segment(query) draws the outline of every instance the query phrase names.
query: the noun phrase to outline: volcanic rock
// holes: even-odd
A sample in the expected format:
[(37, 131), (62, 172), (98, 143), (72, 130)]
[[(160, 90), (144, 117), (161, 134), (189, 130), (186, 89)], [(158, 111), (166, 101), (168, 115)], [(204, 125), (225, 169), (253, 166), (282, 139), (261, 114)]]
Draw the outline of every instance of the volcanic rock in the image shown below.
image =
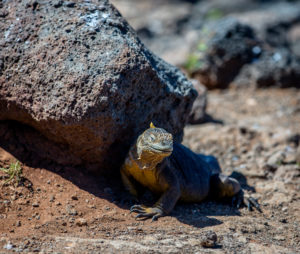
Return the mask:
[(253, 85), (257, 87), (263, 88), (274, 86), (284, 88), (289, 87), (293, 87), (300, 88), (300, 58), (298, 58), (289, 50), (285, 48), (279, 48), (275, 49), (268, 49), (262, 50), (261, 57), (251, 64), (247, 64), (243, 67), (238, 75), (233, 82), (233, 86), (246, 87)]
[[(19, 132), (24, 132), (20, 137), (25, 143), (17, 145), (18, 149), (33, 150), (34, 154), (62, 164), (86, 165), (90, 168), (102, 173), (118, 167), (123, 160), (129, 146), (140, 133), (149, 126), (150, 122), (171, 132), (179, 142), (182, 136), (182, 130), (188, 117), (196, 93), (191, 84), (178, 69), (166, 63), (151, 53), (140, 41), (133, 30), (114, 7), (107, 0), (75, 2), (62, 1), (6, 1), (2, 5), (7, 14), (1, 16), (0, 31), (0, 120), (3, 127), (0, 144), (11, 150), (8, 137), (16, 137)], [(11, 128), (6, 128), (7, 121), (14, 126), (14, 134), (10, 133)], [(32, 146), (27, 144), (25, 140), (30, 140)]]
[(202, 33), (200, 42), (194, 56), (197, 60), (197, 65), (194, 71), (192, 71), (192, 76), (200, 80), (200, 82), (209, 88), (226, 88), (229, 84), (239, 72), (239, 71), (243, 65), (252, 61), (259, 56), (260, 52), (258, 49), (260, 44), (254, 33), (253, 29), (249, 26), (241, 23), (233, 18), (228, 17), (212, 23), (209, 23), (202, 28)]

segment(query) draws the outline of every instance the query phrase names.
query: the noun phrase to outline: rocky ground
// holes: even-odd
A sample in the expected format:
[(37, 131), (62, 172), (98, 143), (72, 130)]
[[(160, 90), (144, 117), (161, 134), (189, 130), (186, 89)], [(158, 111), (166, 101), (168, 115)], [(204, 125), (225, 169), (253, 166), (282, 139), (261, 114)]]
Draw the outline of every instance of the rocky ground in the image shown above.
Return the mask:
[[(300, 91), (292, 89), (270, 89), (266, 90), (235, 90), (213, 91), (209, 93), (207, 113), (214, 119), (207, 124), (189, 126), (185, 128), (184, 144), (195, 151), (217, 155), (225, 173), (231, 174), (242, 182), (244, 187), (257, 198), (262, 207), (263, 213), (256, 211), (249, 212), (246, 208), (238, 210), (227, 203), (217, 203), (213, 201), (207, 201), (200, 204), (178, 204), (171, 214), (155, 222), (135, 220), (133, 215), (129, 214), (128, 207), (119, 205), (118, 198), (121, 192), (120, 183), (116, 181), (101, 180), (69, 168), (52, 169), (34, 168), (22, 165), (25, 180), (23, 186), (16, 187), (13, 183), (4, 184), (5, 175), (1, 173), (0, 212), (0, 253), (26, 252), (59, 253), (225, 253), (299, 253), (300, 243), (300, 188), (299, 142), (300, 110)], [(1, 148), (0, 153), (0, 165), (5, 167), (16, 159)], [(203, 247), (209, 238), (214, 236), (213, 231), (218, 236), (214, 249)], [(144, 202), (152, 203), (151, 197), (145, 197)]]
[[(201, 95), (194, 106), (195, 114), (199, 119), (190, 122), (207, 122), (203, 124), (186, 126), (183, 143), (196, 152), (215, 155), (219, 160), (224, 172), (238, 179), (247, 193), (258, 199), (263, 212), (235, 208), (228, 202), (206, 201), (200, 204), (178, 204), (170, 215), (153, 222), (136, 220), (129, 212), (129, 206), (119, 203), (123, 190), (119, 177), (101, 178), (85, 173), (87, 168), (73, 168), (43, 161), (36, 155), (41, 151), (59, 161), (67, 158), (57, 150), (24, 134), (28, 127), (12, 122), (0, 131), (0, 167), (6, 168), (20, 159), (22, 172), (19, 185), (14, 180), (7, 183), (7, 175), (0, 170), (0, 253), (26, 252), (59, 253), (300, 253), (300, 90), (293, 88), (280, 89), (276, 88), (261, 89), (261, 87), (299, 87), (300, 46), (300, 16), (299, 1), (227, 0), (194, 1), (190, 0), (155, 0), (151, 1), (129, 0), (113, 0), (112, 2), (130, 23), (146, 46), (165, 60), (185, 69), (186, 73), (210, 88), (227, 88), (223, 90), (206, 90), (198, 81), (193, 82)], [(28, 45), (41, 42), (47, 31), (37, 27), (43, 23), (50, 25), (70, 41), (77, 38), (77, 32), (84, 43), (88, 39), (88, 47), (84, 44), (78, 47), (59, 44), (62, 48), (82, 52), (93, 57), (86, 59), (87, 66), (100, 67), (102, 58), (94, 62), (95, 53), (99, 53), (94, 44), (106, 38), (109, 42), (104, 44), (113, 50), (111, 39), (102, 35), (107, 29), (122, 36), (135, 35), (123, 20), (110, 8), (78, 4), (68, 1), (53, 1), (45, 10), (45, 5), (30, 1), (22, 8), (15, 2), (0, 3), (0, 18), (5, 18), (2, 43), (19, 57), (0, 58), (0, 74), (5, 71), (15, 79), (21, 72), (22, 61), (13, 69), (8, 63), (14, 64), (28, 52)], [(153, 70), (158, 61), (155, 55), (149, 61), (150, 65), (144, 70), (139, 63), (134, 61), (137, 72), (130, 72), (128, 83), (135, 89), (136, 76), (144, 76), (139, 82), (146, 87), (151, 107), (158, 101), (168, 114), (178, 103), (165, 104), (166, 97), (153, 90), (157, 85), (150, 86), (149, 81), (162, 82), (162, 76), (173, 86), (180, 75), (170, 76), (170, 71), (179, 72), (159, 60), (157, 72), (166, 71), (167, 75), (158, 75), (159, 79), (153, 78), (146, 70)], [(79, 20), (86, 22), (82, 29), (94, 28), (91, 38), (76, 28), (60, 25), (49, 15), (48, 8), (55, 14), (63, 15), (59, 22), (65, 21), (65, 10), (78, 19), (77, 12), (90, 13)], [(157, 104), (162, 121), (170, 125), (183, 123), (187, 115), (180, 111), (178, 115), (181, 121), (175, 120), (173, 112), (165, 118)], [(133, 115), (139, 111), (144, 117), (145, 110), (136, 110), (139, 103), (128, 97), (131, 121), (141, 120), (141, 115)], [(21, 22), (14, 18), (15, 8), (6, 11), (5, 4), (18, 5), (19, 11), (28, 22)], [(107, 129), (114, 130), (122, 138), (128, 138), (130, 133), (106, 125), (102, 128), (105, 137)], [(30, 79), (29, 84), (36, 84), (34, 77), (50, 83), (41, 76), (29, 71), (27, 75), (19, 75)], [(23, 24), (42, 37), (34, 36), (28, 41), (23, 28)], [(29, 159), (21, 160), (29, 148), (17, 142), (23, 139), (32, 147)], [(157, 200), (148, 192), (140, 202), (150, 205)], [(20, 35), (18, 42), (24, 43), (24, 51), (12, 49), (18, 44), (11, 43)], [(134, 94), (142, 101), (148, 101), (136, 89), (126, 94)], [(8, 98), (16, 82), (6, 82)], [(205, 36), (205, 24), (211, 25), (212, 37)], [(114, 94), (109, 93), (122, 112), (122, 104)], [(120, 87), (124, 89), (124, 76), (115, 77), (120, 81)], [(137, 40), (147, 57), (152, 54)], [(14, 98), (23, 100), (24, 92), (18, 92)], [(2, 118), (20, 121), (20, 117), (11, 116)], [(110, 15), (123, 24), (111, 22)], [(33, 70), (47, 72), (43, 66)], [(23, 62), (32, 64), (35, 57), (29, 59)], [(114, 76), (124, 69), (112, 70)], [(72, 140), (78, 141), (77, 130)], [(87, 70), (77, 67), (85, 75)], [(193, 74), (187, 63), (195, 69)], [(27, 90), (31, 104), (31, 91)], [(119, 91), (119, 97), (123, 98), (124, 93)], [(44, 64), (37, 55), (37, 62)], [(128, 72), (127, 64), (121, 65)], [(49, 99), (44, 93), (41, 99)], [(122, 121), (128, 122), (126, 117), (121, 117)], [(90, 101), (90, 92), (86, 92), (87, 97)], [(15, 124), (19, 129), (9, 128)], [(7, 104), (0, 102), (6, 110)], [(100, 111), (97, 105), (94, 113)], [(70, 66), (62, 62), (62, 67)], [(134, 123), (141, 128), (139, 121)], [(64, 73), (57, 78), (66, 77)], [(3, 50), (9, 56), (10, 51)], [(204, 58), (192, 58), (199, 55)], [(125, 60), (130, 55), (124, 54)], [(43, 122), (42, 127), (49, 127)], [(42, 50), (50, 51), (42, 46)], [(39, 100), (44, 108), (43, 100)], [(91, 85), (97, 84), (92, 80)]]

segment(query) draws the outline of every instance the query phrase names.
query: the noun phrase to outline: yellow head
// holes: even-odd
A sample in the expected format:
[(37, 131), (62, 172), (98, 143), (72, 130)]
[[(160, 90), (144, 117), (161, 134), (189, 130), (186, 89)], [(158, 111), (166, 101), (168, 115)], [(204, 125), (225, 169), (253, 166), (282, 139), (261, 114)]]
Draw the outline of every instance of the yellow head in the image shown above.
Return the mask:
[(151, 121), (150, 126), (150, 127), (139, 136), (137, 142), (137, 149), (139, 156), (139, 157), (143, 154), (145, 155), (143, 156), (151, 155), (151, 157), (156, 157), (162, 159), (167, 156), (172, 155), (171, 154), (173, 150), (173, 136), (165, 130), (161, 128), (156, 128), (152, 122)]

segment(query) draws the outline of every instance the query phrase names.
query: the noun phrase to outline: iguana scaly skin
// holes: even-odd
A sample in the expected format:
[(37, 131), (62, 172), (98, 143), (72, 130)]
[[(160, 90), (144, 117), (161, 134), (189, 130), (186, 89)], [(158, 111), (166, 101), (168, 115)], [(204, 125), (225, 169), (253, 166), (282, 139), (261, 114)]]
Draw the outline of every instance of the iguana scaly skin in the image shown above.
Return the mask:
[[(157, 128), (151, 123), (150, 128), (143, 132), (138, 138), (135, 144), (131, 147), (124, 163), (121, 169), (121, 176), (126, 189), (136, 198), (138, 195), (140, 186), (148, 188), (151, 191), (160, 195), (160, 197), (153, 207), (147, 207), (140, 205), (135, 205), (131, 207), (131, 212), (138, 212), (137, 218), (152, 218), (154, 220), (171, 212), (178, 200), (186, 202), (199, 202), (205, 199), (209, 195), (219, 198), (232, 197), (242, 192), (239, 182), (233, 178), (221, 174), (221, 169), (215, 157), (197, 154), (180, 144), (174, 143), (172, 135), (162, 128)], [(242, 201), (247, 204), (249, 209), (254, 206), (260, 211), (259, 204), (251, 197)]]

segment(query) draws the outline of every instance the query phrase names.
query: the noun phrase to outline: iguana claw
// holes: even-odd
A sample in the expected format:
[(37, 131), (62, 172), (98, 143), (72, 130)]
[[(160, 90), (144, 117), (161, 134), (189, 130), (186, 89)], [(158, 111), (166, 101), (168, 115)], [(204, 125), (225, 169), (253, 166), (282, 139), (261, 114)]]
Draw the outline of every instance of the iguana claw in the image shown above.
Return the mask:
[(148, 207), (140, 205), (133, 205), (130, 209), (130, 213), (134, 212), (137, 213), (138, 213), (135, 218), (137, 219), (142, 218), (146, 219), (152, 217), (152, 221), (154, 221), (158, 218), (162, 216), (163, 216), (163, 212), (160, 208), (156, 207)]
[(261, 214), (262, 212), (262, 211), (258, 202), (257, 199), (254, 198), (249, 195), (247, 196), (243, 195), (245, 194), (243, 190), (241, 190), (237, 195), (233, 197), (232, 202), (233, 205), (236, 204), (236, 206), (238, 209), (243, 205), (247, 207), (249, 211), (252, 211), (254, 206)]

